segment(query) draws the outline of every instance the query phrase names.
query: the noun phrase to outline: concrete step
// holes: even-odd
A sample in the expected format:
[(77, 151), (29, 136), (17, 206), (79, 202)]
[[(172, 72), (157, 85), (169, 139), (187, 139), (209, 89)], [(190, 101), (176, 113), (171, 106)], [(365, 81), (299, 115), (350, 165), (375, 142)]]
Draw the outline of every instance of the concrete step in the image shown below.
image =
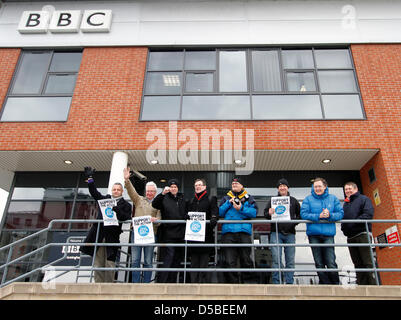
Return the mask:
[(255, 284), (249, 285), (213, 284), (138, 284), (82, 283), (58, 283), (54, 284), (30, 283), (14, 283), (0, 289), (0, 300), (7, 300), (107, 300), (235, 300), (333, 300), (356, 299), (360, 300), (369, 299), (401, 299), (401, 286), (357, 286), (353, 287), (326, 285), (277, 285)]

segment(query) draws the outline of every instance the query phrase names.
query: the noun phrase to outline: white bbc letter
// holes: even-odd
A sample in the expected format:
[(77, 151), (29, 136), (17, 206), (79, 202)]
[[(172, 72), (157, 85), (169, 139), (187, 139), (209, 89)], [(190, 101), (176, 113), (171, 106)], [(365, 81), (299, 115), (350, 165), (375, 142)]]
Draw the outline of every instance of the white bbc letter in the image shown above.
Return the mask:
[(49, 27), (50, 32), (55, 33), (78, 33), (79, 29), (81, 14), (81, 10), (72, 10), (68, 11), (54, 11)]
[(112, 14), (112, 10), (85, 10), (82, 20), (81, 27), (81, 32), (109, 32), (111, 27)]
[(21, 17), (18, 27), (18, 31), (21, 33), (46, 33), (49, 23), (50, 13), (47, 11), (24, 11)]

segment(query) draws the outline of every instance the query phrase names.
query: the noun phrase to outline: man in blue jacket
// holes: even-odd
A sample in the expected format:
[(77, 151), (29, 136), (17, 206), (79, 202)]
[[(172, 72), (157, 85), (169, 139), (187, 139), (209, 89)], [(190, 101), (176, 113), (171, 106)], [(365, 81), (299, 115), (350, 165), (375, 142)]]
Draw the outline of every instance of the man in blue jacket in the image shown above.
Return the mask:
[[(347, 182), (344, 186), (344, 192), (346, 196), (343, 207), (344, 211), (344, 219), (353, 220), (361, 219), (366, 220), (373, 219), (374, 209), (371, 200), (366, 196), (359, 193), (357, 185), (353, 182)], [(342, 223), (341, 228), (344, 234), (347, 238), (347, 243), (369, 243), (369, 233), (371, 230), (371, 223), (367, 224), (367, 230), (365, 223)], [(367, 246), (363, 246), (359, 247), (348, 247), (355, 268), (373, 268), (371, 252), (370, 248)], [(358, 285), (375, 285), (376, 282), (372, 272), (356, 272)]]
[[(301, 207), (301, 219), (313, 221), (315, 223), (307, 223), (307, 234), (310, 244), (334, 244), (334, 237), (336, 233), (336, 227), (335, 223), (327, 223), (341, 220), (344, 214), (343, 209), (337, 197), (329, 193), (328, 185), (325, 179), (321, 178), (315, 178), (311, 191), (311, 195), (307, 196), (304, 200)], [(333, 246), (312, 246), (311, 248), (315, 263), (316, 269), (337, 269), (335, 250)], [(328, 271), (318, 271), (319, 284), (339, 284), (339, 276), (337, 271), (330, 272)], [(326, 222), (324, 223), (316, 223), (318, 222)]]
[[(257, 217), (257, 205), (253, 197), (247, 193), (243, 186), (239, 177), (234, 177), (232, 181), (232, 188), (222, 200), (219, 207), (219, 216), (227, 220), (246, 220)], [(248, 223), (231, 223), (222, 225), (222, 243), (247, 243), (251, 244), (252, 224)], [(224, 256), (228, 268), (237, 268), (237, 260), (239, 256), (241, 268), (253, 268), (253, 262), (250, 256), (251, 252), (251, 247), (224, 247)], [(235, 272), (226, 272), (226, 276), (228, 283), (239, 283), (239, 275)], [(253, 277), (252, 272), (244, 272), (242, 275), (242, 283), (252, 282)]]

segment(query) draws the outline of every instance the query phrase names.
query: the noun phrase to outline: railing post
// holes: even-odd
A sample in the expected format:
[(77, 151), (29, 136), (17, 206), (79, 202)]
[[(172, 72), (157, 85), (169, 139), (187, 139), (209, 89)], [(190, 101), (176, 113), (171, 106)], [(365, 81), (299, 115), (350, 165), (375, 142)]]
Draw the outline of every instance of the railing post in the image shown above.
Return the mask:
[(279, 280), (281, 285), (282, 283), (282, 278), (281, 263), (282, 259), (281, 254), (282, 249), (280, 245), (279, 247), (279, 237), (278, 233), (279, 231), (278, 224), (277, 220), (275, 221), (276, 227), (276, 235), (277, 255), (279, 270)]
[(3, 275), (1, 283), (3, 285), (6, 280), (6, 278), (8, 270), (8, 264), (11, 258), (13, 249), (13, 246), (11, 246), (9, 250), (9, 252), (7, 256), (6, 267), (4, 268)]
[[(372, 263), (372, 265), (374, 269), (376, 285), (379, 285), (379, 279), (376, 266), (375, 259), (374, 259), (372, 246), (370, 245), (369, 244), (369, 249)], [(369, 222), (365, 221), (365, 225), (367, 234), (368, 241), (371, 245), (370, 233), (369, 232), (368, 223)]]

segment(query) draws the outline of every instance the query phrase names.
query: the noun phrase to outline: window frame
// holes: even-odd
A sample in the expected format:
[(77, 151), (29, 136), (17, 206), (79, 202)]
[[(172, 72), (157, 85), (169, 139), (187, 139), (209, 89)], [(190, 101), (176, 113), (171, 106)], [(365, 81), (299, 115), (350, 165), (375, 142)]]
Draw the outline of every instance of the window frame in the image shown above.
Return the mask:
[[(71, 106), (71, 102), (65, 120), (2, 120), (3, 115), (9, 98), (41, 98), (52, 97), (71, 98), (72, 102), (80, 67), (75, 71), (50, 71), (50, 69), (55, 53), (74, 53), (81, 52), (81, 65), (82, 59), (83, 49), (72, 49), (70, 50), (62, 48), (64, 49), (39, 49), (41, 50), (32, 49), (22, 50), (20, 54), (9, 86), (0, 112), (0, 123), (17, 122), (64, 122), (68, 121), (69, 114)], [(12, 93), (17, 79), (17, 75), (20, 71), (24, 56), (29, 53), (39, 54), (48, 52), (51, 53), (45, 71), (45, 75), (40, 86), (39, 93)], [(76, 75), (72, 93), (45, 93), (46, 88), (49, 80), (49, 77), (55, 75)]]
[[(234, 121), (248, 121), (285, 120), (289, 121), (322, 120), (328, 121), (335, 120), (366, 120), (366, 115), (352, 54), (349, 46), (336, 46), (286, 47), (231, 47), (189, 48), (184, 47), (180, 48), (173, 48), (169, 50), (165, 48), (154, 48), (150, 47), (148, 51), (148, 56), (145, 73), (145, 81), (142, 93), (141, 106), (139, 121), (167, 121), (165, 120), (154, 120), (142, 118), (144, 107), (144, 98), (151, 96), (180, 96), (179, 117), (173, 121), (223, 121), (218, 119), (208, 119), (203, 120), (182, 118), (183, 100), (183, 96), (191, 96), (206, 95), (210, 96), (217, 95), (249, 95), (250, 101), (250, 119), (237, 119)], [(253, 117), (253, 104), (252, 97), (260, 95), (318, 95), (323, 118), (317, 119), (313, 118), (299, 119), (276, 118), (272, 119), (257, 119)], [(170, 52), (175, 51), (183, 52), (183, 69), (181, 70), (183, 77), (182, 89), (180, 94), (145, 94), (146, 86), (147, 74), (155, 71), (149, 71), (149, 55), (153, 52)], [(245, 51), (246, 63), (247, 91), (241, 92), (219, 92), (219, 55), (221, 51)], [(258, 51), (277, 51), (279, 64), (281, 87), (281, 91), (254, 91), (253, 74), (252, 50)], [(358, 95), (360, 104), (362, 111), (362, 118), (344, 119), (346, 118), (326, 118), (324, 110), (323, 99), (323, 95)], [(318, 74), (319, 71), (344, 71), (342, 70), (352, 71), (356, 89), (356, 92), (321, 92), (320, 85)], [(347, 50), (351, 63), (350, 68), (317, 68), (316, 58), (315, 50), (322, 50), (320, 49)], [(187, 51), (216, 51), (216, 70), (185, 70), (185, 59)], [(214, 73), (214, 92), (186, 92), (186, 72)], [(303, 69), (284, 68), (282, 50), (311, 50), (313, 61), (313, 69), (309, 68)], [(288, 91), (287, 80), (287, 72), (312, 72), (314, 76), (316, 91), (307, 91), (303, 92), (293, 91)], [(165, 70), (164, 72), (178, 71), (180, 70)]]

